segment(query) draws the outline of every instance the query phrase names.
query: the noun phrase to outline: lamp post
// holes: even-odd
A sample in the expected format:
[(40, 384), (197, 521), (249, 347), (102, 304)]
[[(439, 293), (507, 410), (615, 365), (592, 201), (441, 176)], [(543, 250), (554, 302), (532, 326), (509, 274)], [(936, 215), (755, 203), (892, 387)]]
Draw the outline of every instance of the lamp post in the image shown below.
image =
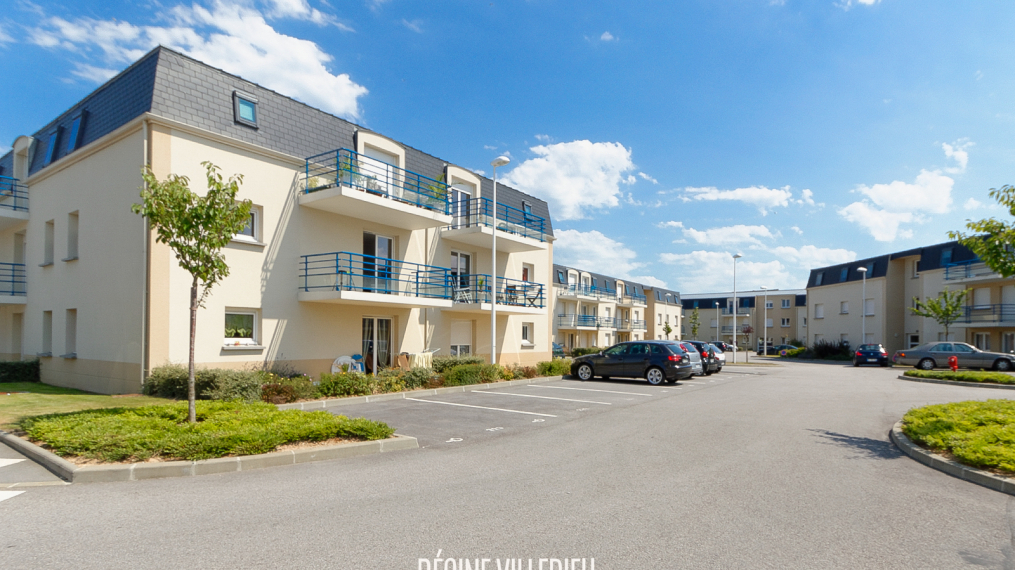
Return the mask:
[(865, 328), (866, 317), (865, 296), (865, 287), (867, 267), (861, 267), (856, 270), (861, 273), (863, 282), (862, 287), (861, 310), (862, 332), (860, 345), (866, 343)]
[(716, 329), (717, 327), (716, 342), (721, 341), (721, 325), (720, 312), (719, 308), (720, 304), (718, 301), (715, 301), (717, 319)]
[(738, 253), (733, 255), (733, 305), (732, 309), (733, 317), (733, 332), (732, 336), (733, 344), (733, 363), (735, 364), (737, 360), (737, 312), (738, 314), (737, 305), (736, 280), (736, 260), (743, 256)]
[(762, 337), (763, 355), (767, 357), (767, 292), (768, 288), (761, 285), (760, 289), (764, 291), (764, 307), (763, 312), (762, 333)]
[(497, 292), (496, 241), (497, 223), (496, 219), (497, 211), (497, 182), (496, 171), (497, 167), (506, 165), (511, 161), (508, 157), (501, 155), (490, 163), (493, 168), (492, 219), (491, 223), (492, 231), (492, 240), (491, 251), (492, 255), (491, 278), (491, 364), (497, 364), (496, 347), (496, 316)]

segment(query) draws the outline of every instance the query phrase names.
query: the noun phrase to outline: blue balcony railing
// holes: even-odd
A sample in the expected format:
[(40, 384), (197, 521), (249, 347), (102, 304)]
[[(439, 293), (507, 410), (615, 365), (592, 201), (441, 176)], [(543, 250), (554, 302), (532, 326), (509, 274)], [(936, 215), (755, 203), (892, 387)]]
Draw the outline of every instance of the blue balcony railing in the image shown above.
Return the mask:
[[(542, 284), (506, 278), (498, 276), (496, 297), (498, 304), (524, 307), (543, 308), (545, 304), (545, 288)], [(483, 274), (452, 274), (450, 279), (455, 303), (491, 303), (491, 279), (489, 275)]]
[(963, 307), (963, 314), (954, 322), (964, 324), (1015, 323), (1015, 304), (993, 304), (991, 305), (976, 305)]
[(555, 287), (559, 290), (558, 295), (571, 296), (582, 296), (596, 298), (602, 300), (615, 301), (617, 298), (617, 291), (613, 290), (578, 284), (556, 284)]
[(557, 315), (557, 323), (558, 327), (570, 328), (579, 327), (596, 327), (598, 324), (598, 317), (591, 315), (562, 314), (564, 315)]
[(355, 291), (436, 299), (452, 299), (451, 274), (450, 269), (385, 258), (347, 252), (301, 255), (300, 268), (300, 287), (304, 292), (321, 291)]
[(980, 259), (971, 260), (946, 264), (944, 280), (948, 280), (965, 279), (977, 277), (995, 277), (998, 275)]
[(5, 176), (0, 176), (0, 208), (8, 209), (18, 211), (28, 211), (28, 194), (27, 187), (20, 183), (18, 179)]
[(640, 304), (644, 305), (647, 304), (647, 297), (644, 295), (639, 295), (617, 294), (617, 302), (623, 304)]
[[(496, 228), (502, 231), (535, 239), (545, 241), (545, 219), (541, 217), (514, 207), (498, 203), (496, 210)], [(494, 221), (492, 201), (486, 198), (471, 198), (451, 202), (450, 207), (454, 222), (448, 229), (456, 229), (479, 226), (494, 227)]]
[(337, 185), (345, 185), (368, 193), (444, 214), (450, 212), (448, 185), (443, 182), (396, 167), (344, 148), (314, 156), (306, 159), (304, 178), (304, 193), (310, 193)]
[(0, 295), (18, 296), (22, 296), (26, 295), (26, 279), (25, 264), (17, 263), (0, 263)]

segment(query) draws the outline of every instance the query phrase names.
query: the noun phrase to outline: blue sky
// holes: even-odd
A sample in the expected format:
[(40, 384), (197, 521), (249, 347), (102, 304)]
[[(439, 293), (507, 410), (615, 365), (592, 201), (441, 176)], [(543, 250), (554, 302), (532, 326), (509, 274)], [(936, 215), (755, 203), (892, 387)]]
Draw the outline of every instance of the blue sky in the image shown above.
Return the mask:
[(7, 148), (17, 135), (33, 132), (159, 42), (465, 167), (491, 174), (489, 162), (503, 152), (513, 161), (498, 171), (502, 180), (549, 201), (556, 233), (555, 260), (692, 293), (731, 289), (732, 253), (744, 253), (737, 266), (738, 288), (804, 286), (809, 268), (941, 242), (966, 219), (1008, 214), (990, 205), (987, 190), (1015, 181), (1015, 59), (1010, 30), (1015, 29), (1015, 6), (1010, 2), (958, 2), (903, 0), (764, 0), (652, 2), (329, 0), (251, 0), (65, 3), (12, 0), (0, 21), (0, 69), (7, 85), (6, 105), (0, 106), (0, 147)]

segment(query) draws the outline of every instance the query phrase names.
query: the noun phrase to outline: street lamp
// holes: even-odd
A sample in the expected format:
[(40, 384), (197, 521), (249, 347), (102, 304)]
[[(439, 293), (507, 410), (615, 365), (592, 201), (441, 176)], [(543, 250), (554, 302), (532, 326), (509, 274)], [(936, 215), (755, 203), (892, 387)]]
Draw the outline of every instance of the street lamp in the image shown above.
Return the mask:
[(768, 288), (763, 286), (759, 288), (764, 291), (764, 308), (763, 312), (762, 333), (762, 337), (763, 355), (767, 357), (767, 292)]
[(861, 310), (862, 332), (861, 340), (860, 344), (864, 344), (866, 342), (865, 329), (866, 316), (865, 299), (865, 287), (867, 267), (860, 267), (856, 270), (861, 273), (863, 281), (862, 287)]
[(716, 321), (717, 321), (716, 325), (717, 329), (716, 340), (717, 342), (721, 341), (721, 324), (720, 313), (719, 309), (720, 303), (717, 301), (715, 301), (716, 313), (717, 317)]
[(736, 281), (736, 260), (743, 256), (738, 253), (733, 255), (733, 294), (733, 332), (732, 336), (733, 344), (733, 362), (735, 365), (737, 358), (737, 304)]
[(491, 364), (497, 364), (496, 349), (496, 315), (497, 293), (496, 241), (497, 223), (497, 184), (496, 171), (497, 167), (508, 165), (511, 160), (506, 156), (501, 155), (491, 162), (493, 169), (492, 216), (493, 218), (491, 222), (492, 232), (492, 241), (491, 294)]

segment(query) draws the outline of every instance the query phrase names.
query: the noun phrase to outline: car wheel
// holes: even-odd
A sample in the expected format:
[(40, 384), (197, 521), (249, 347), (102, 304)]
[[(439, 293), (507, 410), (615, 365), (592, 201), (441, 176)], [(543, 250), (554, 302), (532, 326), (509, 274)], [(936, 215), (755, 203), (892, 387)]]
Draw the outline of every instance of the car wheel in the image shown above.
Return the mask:
[(665, 376), (664, 371), (657, 367), (652, 367), (647, 370), (646, 374), (646, 378), (649, 384), (654, 385), (658, 385), (662, 384), (665, 380)]
[(704, 371), (704, 375), (706, 376), (710, 376), (713, 372), (709, 369), (705, 369)]
[(935, 367), (935, 363), (931, 358), (926, 358), (919, 361), (916, 367), (923, 370), (931, 370)]
[(589, 380), (593, 378), (593, 371), (590, 365), (586, 364), (581, 364), (577, 369), (579, 379), (584, 380)]
[(859, 362), (854, 359), (853, 361), (853, 365), (854, 367), (858, 367), (859, 366)]
[(998, 371), (1010, 371), (1012, 368), (1012, 364), (1010, 360), (1004, 359), (998, 359), (994, 365), (994, 369)]
[(722, 367), (720, 366), (716, 371), (716, 373), (720, 373), (722, 371)]

